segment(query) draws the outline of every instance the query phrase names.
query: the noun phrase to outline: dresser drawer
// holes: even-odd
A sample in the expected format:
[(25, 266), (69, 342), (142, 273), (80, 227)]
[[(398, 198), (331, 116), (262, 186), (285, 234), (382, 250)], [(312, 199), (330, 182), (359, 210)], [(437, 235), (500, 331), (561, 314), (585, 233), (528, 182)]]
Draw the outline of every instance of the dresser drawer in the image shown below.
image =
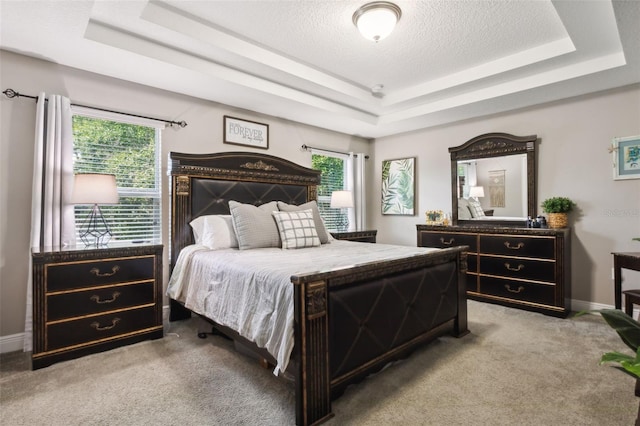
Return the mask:
[(75, 345), (91, 343), (156, 326), (155, 321), (155, 306), (148, 307), (90, 317), (86, 317), (47, 325), (47, 351), (63, 348)]
[(477, 252), (477, 235), (460, 233), (447, 233), (420, 231), (420, 246), (425, 247), (445, 248), (463, 245), (469, 245), (469, 252)]
[(503, 298), (546, 305), (555, 305), (555, 293), (556, 289), (554, 285), (549, 285), (532, 283), (482, 276), (480, 279), (480, 291), (482, 294), (496, 296)]
[(154, 256), (126, 258), (48, 265), (46, 269), (46, 283), (48, 292), (82, 288), (91, 286), (154, 279)]
[(502, 236), (490, 236), (480, 235), (480, 251), (484, 254), (492, 254), (550, 259), (554, 259), (556, 255), (554, 246), (556, 242), (554, 238), (523, 236), (506, 235)]
[(46, 321), (52, 321), (99, 313), (146, 304), (154, 303), (154, 281), (123, 285), (118, 285), (60, 294), (47, 295), (47, 314)]
[(556, 282), (555, 271), (555, 262), (551, 261), (522, 259), (522, 258), (491, 256), (480, 256), (480, 273), (484, 274), (495, 275), (506, 277), (555, 283)]

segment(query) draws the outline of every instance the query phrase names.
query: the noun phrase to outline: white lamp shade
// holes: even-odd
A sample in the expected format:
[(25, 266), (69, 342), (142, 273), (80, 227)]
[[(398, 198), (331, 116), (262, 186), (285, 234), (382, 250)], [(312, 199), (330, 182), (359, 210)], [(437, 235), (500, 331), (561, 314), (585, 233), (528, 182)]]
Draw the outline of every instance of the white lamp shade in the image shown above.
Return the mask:
[(353, 195), (351, 191), (345, 190), (338, 191), (333, 191), (331, 195), (330, 208), (350, 208), (354, 206)]
[(353, 21), (362, 35), (368, 39), (376, 42), (385, 38), (392, 32), (401, 15), (400, 7), (388, 2), (380, 1), (370, 3), (365, 5), (356, 11), (353, 17)]
[(119, 199), (118, 195), (115, 175), (111, 174), (76, 174), (74, 180), (74, 188), (71, 201), (74, 204), (117, 204)]
[(472, 197), (478, 198), (479, 197), (484, 197), (484, 188), (481, 186), (472, 186), (470, 189), (469, 196)]

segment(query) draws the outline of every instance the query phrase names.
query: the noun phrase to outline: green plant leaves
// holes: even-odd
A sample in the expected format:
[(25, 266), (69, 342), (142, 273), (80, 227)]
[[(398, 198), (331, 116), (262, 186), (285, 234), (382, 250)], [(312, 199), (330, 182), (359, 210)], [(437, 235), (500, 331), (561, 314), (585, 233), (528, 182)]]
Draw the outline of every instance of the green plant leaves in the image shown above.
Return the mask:
[(616, 352), (609, 352), (602, 355), (600, 362), (602, 364), (607, 362), (611, 362), (618, 363), (623, 371), (636, 378), (640, 378), (640, 350), (637, 350), (635, 358), (629, 355)]
[(618, 334), (626, 345), (636, 352), (640, 344), (640, 324), (628, 315), (622, 311), (614, 309), (606, 309), (600, 311), (600, 313), (604, 319)]

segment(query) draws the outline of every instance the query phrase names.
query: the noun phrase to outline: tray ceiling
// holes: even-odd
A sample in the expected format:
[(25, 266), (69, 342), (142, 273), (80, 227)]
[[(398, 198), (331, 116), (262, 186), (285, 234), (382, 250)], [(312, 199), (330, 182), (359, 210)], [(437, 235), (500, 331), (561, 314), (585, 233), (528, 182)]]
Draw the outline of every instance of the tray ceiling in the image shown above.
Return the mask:
[[(393, 34), (376, 44), (361, 37), (352, 22), (353, 12), (367, 1), (153, 1), (131, 0), (125, 1), (2, 1), (0, 8), (0, 48), (47, 59), (60, 64), (345, 133), (374, 138), (462, 120), (640, 82), (640, 1), (524, 1), (520, 0), (452, 1), (448, 0), (396, 1), (403, 14)], [(375, 85), (383, 85), (381, 93), (371, 92)]]

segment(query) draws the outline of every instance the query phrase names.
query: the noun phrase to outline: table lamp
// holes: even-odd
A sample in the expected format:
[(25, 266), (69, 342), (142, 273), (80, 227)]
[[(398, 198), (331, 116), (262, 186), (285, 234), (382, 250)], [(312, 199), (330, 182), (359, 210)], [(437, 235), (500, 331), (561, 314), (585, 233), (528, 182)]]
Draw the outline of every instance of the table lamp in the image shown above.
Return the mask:
[(86, 204), (93, 205), (91, 211), (84, 221), (81, 227), (80, 239), (87, 246), (95, 245), (97, 247), (106, 245), (111, 238), (112, 234), (108, 226), (98, 204), (117, 204), (119, 199), (118, 195), (115, 175), (109, 174), (88, 173), (86, 174), (76, 174), (74, 180), (74, 188), (71, 202), (74, 204)]
[[(342, 210), (344, 208), (350, 208), (354, 207), (353, 195), (351, 191), (345, 190), (341, 190), (337, 191), (333, 191), (331, 195), (330, 208), (338, 208)], [(349, 227), (348, 215), (341, 214), (341, 219), (338, 224), (340, 227), (339, 231), (347, 231)]]

